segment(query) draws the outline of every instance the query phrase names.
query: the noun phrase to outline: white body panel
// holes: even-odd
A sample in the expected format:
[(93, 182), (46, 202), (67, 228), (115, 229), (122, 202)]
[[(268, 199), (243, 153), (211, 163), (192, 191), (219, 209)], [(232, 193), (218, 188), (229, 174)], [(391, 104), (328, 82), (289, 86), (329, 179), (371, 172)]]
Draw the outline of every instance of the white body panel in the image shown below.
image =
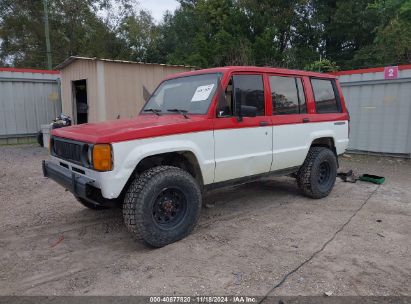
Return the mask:
[(120, 142), (111, 144), (113, 148), (114, 170), (107, 172), (97, 172), (54, 157), (51, 159), (56, 163), (60, 162), (69, 165), (70, 170), (75, 167), (85, 171), (84, 176), (94, 180), (94, 185), (101, 189), (103, 197), (110, 199), (117, 198), (120, 194), (134, 170), (141, 160), (149, 156), (163, 153), (181, 151), (191, 151), (197, 159), (202, 173), (203, 180), (205, 185), (258, 174), (302, 165), (312, 141), (321, 137), (333, 137), (338, 155), (342, 154), (348, 146), (348, 121), (343, 125), (337, 125), (332, 122), (317, 123), (293, 124), (288, 125), (247, 128), (229, 129), (189, 133)]
[(204, 184), (209, 184), (213, 182), (215, 165), (214, 160), (214, 144), (213, 131), (189, 133), (168, 136), (164, 136), (120, 142), (112, 144), (113, 152), (114, 167), (112, 171), (104, 172), (99, 172), (81, 167), (55, 157), (51, 157), (56, 163), (62, 162), (70, 166), (80, 168), (85, 171), (85, 176), (94, 180), (94, 185), (101, 189), (102, 196), (109, 199), (117, 198), (136, 167), (141, 160), (152, 155), (170, 152), (181, 151), (189, 151), (193, 153), (197, 159), (203, 176)]
[(300, 166), (304, 161), (312, 142), (316, 139), (324, 137), (330, 137), (334, 139), (337, 153), (337, 155), (342, 154), (346, 149), (348, 145), (348, 122), (342, 125), (335, 125), (334, 122), (318, 122), (314, 123), (289, 124), (285, 125), (274, 126), (273, 133), (273, 162), (270, 170), (273, 171)]
[(272, 160), (272, 125), (265, 127), (242, 128), (215, 130), (214, 134), (215, 142), (215, 159), (216, 165), (214, 182), (219, 182), (237, 178), (269, 172)]

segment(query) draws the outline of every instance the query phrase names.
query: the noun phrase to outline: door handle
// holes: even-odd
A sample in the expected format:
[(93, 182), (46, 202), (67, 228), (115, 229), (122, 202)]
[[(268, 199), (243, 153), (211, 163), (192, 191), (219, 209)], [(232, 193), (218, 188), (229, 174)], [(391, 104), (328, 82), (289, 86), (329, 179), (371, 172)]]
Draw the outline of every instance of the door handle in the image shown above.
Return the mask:
[(267, 126), (270, 124), (266, 121), (261, 121), (259, 122), (260, 126)]
[(309, 118), (303, 118), (303, 123), (307, 123), (311, 121), (310, 120)]

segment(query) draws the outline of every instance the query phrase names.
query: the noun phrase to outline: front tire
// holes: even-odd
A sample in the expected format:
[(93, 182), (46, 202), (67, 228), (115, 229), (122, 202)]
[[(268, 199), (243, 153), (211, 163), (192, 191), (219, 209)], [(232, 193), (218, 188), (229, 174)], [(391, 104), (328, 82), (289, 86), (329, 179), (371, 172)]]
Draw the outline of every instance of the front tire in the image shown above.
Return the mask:
[(131, 184), (125, 196), (123, 207), (123, 216), (125, 224), (130, 232), (132, 232), (137, 238), (142, 239), (148, 244), (154, 247), (161, 247), (179, 240), (187, 236), (193, 229), (198, 219), (201, 210), (202, 198), (200, 188), (196, 180), (187, 172), (177, 167), (165, 166), (159, 166), (147, 170), (137, 177)]
[(337, 172), (337, 160), (334, 152), (327, 148), (323, 147), (311, 147), (303, 164), (300, 168), (297, 174), (297, 183), (304, 195), (316, 199), (327, 197), (332, 190), (335, 183)]

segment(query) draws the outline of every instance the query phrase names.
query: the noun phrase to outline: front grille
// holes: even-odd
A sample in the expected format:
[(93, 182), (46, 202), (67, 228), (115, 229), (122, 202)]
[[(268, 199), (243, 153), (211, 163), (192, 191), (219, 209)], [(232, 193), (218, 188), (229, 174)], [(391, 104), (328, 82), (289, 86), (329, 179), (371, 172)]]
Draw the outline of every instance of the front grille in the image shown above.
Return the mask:
[(53, 146), (52, 153), (53, 155), (65, 160), (67, 160), (75, 163), (82, 164), (82, 153), (84, 144), (65, 140), (57, 139), (59, 138), (54, 138), (52, 142), (52, 148)]

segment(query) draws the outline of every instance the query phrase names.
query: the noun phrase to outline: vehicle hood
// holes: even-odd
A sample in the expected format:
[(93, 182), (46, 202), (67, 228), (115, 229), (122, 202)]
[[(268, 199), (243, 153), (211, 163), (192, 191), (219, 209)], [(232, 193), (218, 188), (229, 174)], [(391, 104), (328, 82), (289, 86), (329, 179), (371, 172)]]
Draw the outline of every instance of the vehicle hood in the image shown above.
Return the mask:
[(99, 143), (111, 143), (153, 137), (210, 130), (212, 125), (212, 120), (202, 115), (189, 115), (188, 120), (181, 115), (168, 114), (159, 116), (148, 114), (144, 114), (131, 119), (121, 119), (97, 123), (91, 123), (76, 125), (52, 130), (52, 135), (55, 136), (94, 144)]

